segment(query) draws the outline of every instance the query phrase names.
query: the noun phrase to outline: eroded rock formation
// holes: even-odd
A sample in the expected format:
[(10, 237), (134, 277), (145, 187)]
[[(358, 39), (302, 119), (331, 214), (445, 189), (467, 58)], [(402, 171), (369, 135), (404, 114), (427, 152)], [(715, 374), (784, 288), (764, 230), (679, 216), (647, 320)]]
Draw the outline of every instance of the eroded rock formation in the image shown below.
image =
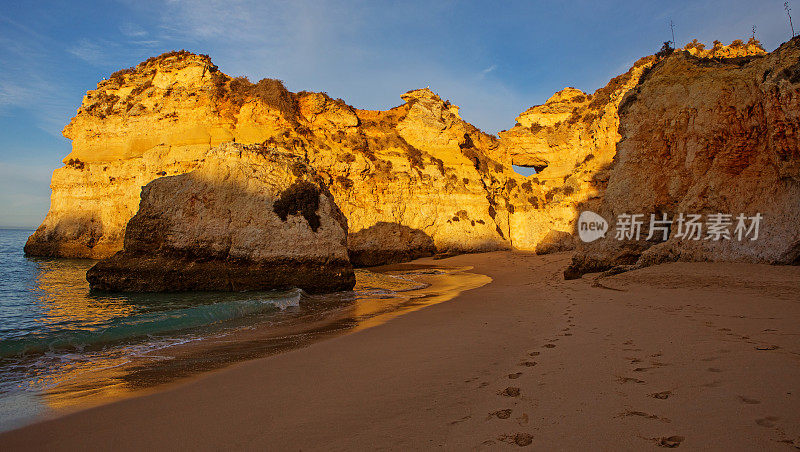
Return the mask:
[[(644, 225), (640, 240), (616, 240), (615, 234), (580, 247), (566, 276), (574, 277), (586, 272), (601, 271), (620, 265), (640, 266), (675, 260), (704, 261), (736, 261), (774, 263), (797, 263), (800, 258), (800, 77), (800, 38), (796, 38), (770, 53), (729, 59), (698, 58), (689, 52), (677, 52), (656, 64), (625, 97), (619, 110), (621, 139), (607, 178), (604, 198), (579, 206), (598, 212), (611, 222), (612, 232), (619, 214), (644, 214)], [(699, 240), (678, 237), (678, 222), (672, 223), (670, 238), (665, 242), (660, 232), (647, 241), (650, 214), (675, 220), (681, 214), (703, 214), (703, 223), (708, 224), (708, 214), (731, 214), (730, 239), (714, 240), (704, 228)], [(749, 217), (762, 214), (758, 239), (749, 234), (741, 240), (734, 234), (739, 213)], [(743, 224), (749, 228), (752, 220)]]
[[(213, 147), (225, 142), (261, 143), (301, 157), (323, 177), (350, 223), (352, 256), (358, 261), (376, 263), (440, 251), (481, 251), (511, 247), (507, 201), (508, 181), (518, 177), (503, 160), (504, 154), (497, 139), (482, 132), (459, 117), (457, 108), (426, 89), (412, 91), (402, 96), (405, 103), (388, 111), (357, 110), (322, 93), (289, 93), (279, 81), (266, 79), (255, 84), (223, 75), (206, 56), (176, 51), (141, 63), (137, 67), (114, 74), (88, 94), (64, 134), (73, 140), (73, 150), (53, 176), (51, 208), (47, 218), (25, 246), (27, 254), (103, 258), (122, 248), (123, 229), (138, 208), (140, 188), (156, 178), (191, 172)], [(399, 233), (371, 234), (378, 227), (388, 226)], [(405, 231), (416, 238), (408, 245)]]
[[(322, 93), (288, 92), (279, 81), (267, 79), (254, 83), (222, 74), (206, 56), (174, 51), (117, 73), (88, 94), (64, 134), (73, 140), (73, 150), (53, 176), (51, 211), (25, 247), (28, 255), (107, 257), (122, 248), (124, 227), (137, 210), (141, 187), (158, 178), (191, 172), (203, 162), (211, 148), (225, 142), (260, 144), (296, 156), (315, 169), (349, 222), (349, 258), (361, 266), (409, 259), (437, 252), (465, 252), (512, 248), (547, 253), (575, 248), (575, 222), (581, 210), (588, 209), (610, 215), (629, 209), (674, 213), (687, 208), (774, 212), (775, 227), (788, 231), (776, 242), (763, 242), (759, 251), (662, 244), (641, 255), (652, 243), (626, 244), (623, 251), (600, 242), (580, 249), (571, 275), (640, 260), (721, 258), (777, 262), (791, 261), (792, 250), (777, 242), (795, 240), (795, 207), (777, 213), (796, 191), (796, 40), (767, 55), (757, 42), (735, 42), (726, 47), (718, 43), (708, 49), (695, 41), (671, 55), (667, 50), (638, 60), (631, 69), (591, 94), (569, 87), (519, 115), (516, 126), (494, 138), (461, 119), (457, 108), (426, 88), (403, 94), (403, 104), (386, 111), (359, 110)], [(538, 174), (524, 178), (511, 170), (512, 164), (534, 167)], [(759, 194), (760, 203), (748, 204), (748, 193)]]
[(616, 153), (616, 145), (619, 140), (619, 106), (626, 93), (637, 84), (642, 74), (658, 59), (654, 55), (638, 60), (629, 71), (611, 80), (606, 86), (589, 95), (574, 88), (567, 88), (553, 95), (545, 104), (532, 107), (518, 116), (517, 123), (512, 129), (500, 133), (500, 138), (513, 164), (534, 167), (538, 173), (520, 184), (520, 189), (512, 194), (511, 202), (516, 208), (511, 217), (511, 227), (515, 246), (522, 249), (535, 249), (539, 252), (572, 249), (574, 244), (567, 235), (571, 235), (578, 215), (577, 206), (585, 201), (602, 197), (604, 190), (603, 180)]
[(143, 188), (138, 213), (128, 222), (124, 238), (124, 249), (92, 267), (86, 274), (91, 287), (98, 290), (145, 292), (201, 290), (255, 290), (301, 288), (310, 292), (327, 292), (351, 289), (355, 283), (355, 276), (347, 254), (347, 222), (321, 178), (299, 158), (259, 145), (224, 144), (208, 152), (196, 169), (188, 173), (156, 179)]

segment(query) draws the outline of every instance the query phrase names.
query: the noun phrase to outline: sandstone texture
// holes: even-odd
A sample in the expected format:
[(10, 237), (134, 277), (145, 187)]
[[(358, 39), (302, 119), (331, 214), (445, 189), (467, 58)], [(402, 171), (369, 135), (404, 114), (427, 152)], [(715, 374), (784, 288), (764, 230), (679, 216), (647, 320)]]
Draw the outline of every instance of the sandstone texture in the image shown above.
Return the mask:
[(535, 250), (540, 253), (568, 250), (574, 248), (574, 241), (564, 237), (573, 233), (578, 213), (577, 206), (589, 200), (602, 198), (605, 187), (603, 181), (616, 153), (616, 145), (619, 140), (619, 106), (625, 94), (637, 84), (642, 74), (658, 60), (654, 55), (638, 60), (629, 71), (611, 80), (606, 86), (589, 95), (574, 88), (567, 88), (553, 95), (545, 104), (532, 107), (518, 116), (516, 125), (508, 131), (500, 133), (500, 139), (513, 164), (535, 168), (537, 173), (521, 183), (518, 190), (512, 193), (510, 202), (516, 207), (510, 221), (514, 245), (520, 249)]
[[(461, 119), (458, 108), (426, 88), (405, 92), (400, 106), (384, 111), (360, 110), (323, 93), (289, 92), (279, 80), (264, 79), (256, 83), (223, 74), (208, 57), (182, 51), (165, 54), (114, 74), (88, 94), (64, 134), (73, 141), (73, 149), (53, 176), (51, 210), (25, 247), (29, 255), (103, 258), (122, 249), (125, 226), (138, 210), (141, 188), (155, 179), (194, 172), (213, 148), (223, 143), (258, 144), (298, 158), (314, 169), (349, 222), (348, 253), (354, 265), (375, 265), (439, 253), (475, 252), (511, 248), (546, 253), (576, 248), (575, 225), (581, 210), (593, 210), (609, 218), (634, 207), (642, 213), (679, 213), (685, 209), (739, 213), (761, 211), (770, 230), (785, 232), (745, 249), (736, 244), (612, 243), (605, 239), (581, 248), (569, 275), (613, 267), (669, 259), (725, 259), (770, 262), (792, 262), (796, 212), (796, 137), (795, 40), (768, 55), (756, 40), (706, 47), (695, 41), (678, 51), (666, 50), (639, 60), (626, 72), (591, 94), (569, 87), (519, 115), (515, 126), (495, 138)], [(536, 168), (537, 174), (526, 178), (513, 171), (512, 164)]]
[[(755, 56), (731, 58), (699, 58), (688, 52), (676, 52), (656, 63), (626, 96), (619, 110), (620, 134), (616, 155), (608, 171), (605, 193), (601, 199), (578, 206), (597, 212), (610, 221), (612, 232), (619, 214), (646, 214), (641, 240), (616, 240), (613, 233), (580, 247), (566, 276), (575, 277), (583, 273), (610, 269), (615, 266), (642, 266), (669, 261), (733, 261), (784, 264), (797, 264), (800, 257), (800, 56), (800, 39), (796, 38), (768, 54), (757, 52)], [(763, 215), (758, 238), (708, 240), (709, 229), (703, 230), (701, 240), (678, 238), (678, 223), (672, 223), (670, 239), (664, 242), (660, 232), (647, 242), (650, 213), (674, 219), (680, 214), (703, 214), (706, 223), (710, 214), (732, 214), (731, 234), (735, 231), (737, 214)]]
[(206, 56), (174, 51), (112, 75), (87, 94), (64, 135), (73, 141), (73, 149), (53, 176), (51, 208), (45, 220), (25, 246), (28, 255), (104, 258), (122, 249), (125, 226), (138, 209), (140, 188), (157, 178), (192, 172), (212, 148), (222, 143), (264, 144), (299, 157), (318, 171), (349, 221), (351, 254), (356, 263), (375, 264), (439, 252), (467, 252), (510, 248), (508, 193), (516, 177), (496, 137), (485, 134), (459, 117), (458, 109), (426, 88), (403, 94), (404, 104), (387, 111), (358, 110), (323, 93), (289, 93), (278, 80), (266, 79), (256, 83), (222, 74)]
[(220, 290), (231, 291), (300, 288), (310, 292), (327, 292), (353, 289), (355, 276), (347, 254), (347, 222), (321, 178), (299, 158), (259, 145), (224, 144), (211, 150), (192, 172), (153, 180), (142, 189), (138, 213), (127, 223), (123, 250), (98, 263), (86, 273), (93, 290), (147, 292), (163, 291)]

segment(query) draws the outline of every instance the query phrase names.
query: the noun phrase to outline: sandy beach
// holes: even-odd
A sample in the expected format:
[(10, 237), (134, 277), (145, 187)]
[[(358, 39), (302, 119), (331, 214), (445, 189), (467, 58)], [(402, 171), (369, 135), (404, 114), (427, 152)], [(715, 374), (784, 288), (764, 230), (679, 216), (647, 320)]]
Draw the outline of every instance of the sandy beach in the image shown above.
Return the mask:
[(637, 450), (670, 447), (694, 450), (790, 450), (800, 447), (800, 267), (720, 263), (672, 263), (599, 279), (596, 274), (565, 282), (561, 274), (569, 263), (570, 253), (539, 256), (514, 251), (454, 256), (434, 263), (463, 267), (492, 278), (492, 282), (453, 299), (394, 318), (387, 323), (282, 354), (241, 363), (150, 394), (80, 411), (0, 435), (2, 450), (184, 450), (244, 449), (248, 450), (441, 449), (456, 450), (527, 446), (542, 450)]

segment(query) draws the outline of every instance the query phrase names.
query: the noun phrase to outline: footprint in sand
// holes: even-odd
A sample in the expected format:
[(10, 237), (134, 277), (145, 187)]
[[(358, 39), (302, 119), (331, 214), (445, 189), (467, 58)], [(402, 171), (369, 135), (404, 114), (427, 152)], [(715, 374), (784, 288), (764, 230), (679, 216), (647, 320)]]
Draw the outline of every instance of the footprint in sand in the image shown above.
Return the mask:
[(508, 374), (508, 378), (511, 379), (515, 379), (519, 378), (522, 374), (522, 372), (518, 372), (514, 373)]
[(681, 442), (683, 442), (685, 438), (683, 436), (679, 436), (675, 435), (676, 436), (663, 437), (657, 440), (657, 445), (661, 447), (671, 448), (675, 448), (680, 446)]
[(758, 419), (755, 420), (756, 424), (760, 426), (770, 428), (775, 426), (775, 422), (781, 419), (779, 417), (771, 416), (766, 416), (766, 417)]
[(631, 417), (631, 416), (654, 420), (659, 420), (663, 422), (670, 423), (671, 421), (670, 419), (658, 416), (653, 414), (649, 414), (641, 411), (636, 411), (628, 410), (624, 412), (619, 414), (618, 417)]
[(631, 382), (639, 384), (641, 384), (645, 383), (645, 381), (634, 378), (628, 377), (618, 377), (618, 382), (622, 384)]
[(779, 349), (780, 347), (776, 345), (762, 345), (760, 346), (756, 346), (755, 349), (758, 350), (764, 351), (775, 350)]
[(759, 400), (750, 398), (740, 395), (739, 394), (738, 398), (742, 403), (749, 404), (758, 404), (762, 403)]
[(532, 361), (524, 361), (519, 364), (520, 366), (531, 367), (535, 366), (539, 363)]
[(556, 346), (555, 344), (549, 343), (544, 345), (545, 348), (555, 348)]
[(632, 370), (635, 372), (645, 372), (652, 368), (649, 367), (638, 367)]
[(661, 392), (649, 394), (649, 398), (650, 397), (663, 400), (668, 398), (672, 395), (671, 391), (663, 391)]
[(460, 419), (452, 421), (448, 424), (453, 425), (463, 422), (464, 422), (472, 418), (468, 415)]
[(502, 409), (504, 410), (500, 410), (490, 413), (489, 415), (490, 419), (492, 417), (496, 417), (499, 419), (509, 419), (512, 413), (512, 409)]
[(499, 396), (500, 395), (508, 397), (516, 397), (520, 396), (520, 388), (516, 387), (508, 387), (502, 391), (499, 392)]
[(529, 352), (528, 355), (533, 357), (541, 355), (540, 354), (540, 352), (536, 351), (532, 352)]
[(497, 438), (499, 440), (511, 444), (516, 444), (517, 446), (524, 447), (532, 444), (533, 440), (533, 436), (527, 433), (514, 433), (516, 434), (503, 435)]

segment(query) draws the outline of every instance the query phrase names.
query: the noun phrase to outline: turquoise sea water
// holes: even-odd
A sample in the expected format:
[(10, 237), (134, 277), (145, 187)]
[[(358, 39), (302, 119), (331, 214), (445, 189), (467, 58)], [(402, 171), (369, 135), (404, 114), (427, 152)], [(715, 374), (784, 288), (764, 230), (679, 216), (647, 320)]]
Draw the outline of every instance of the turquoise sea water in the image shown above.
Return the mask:
[(0, 230), (0, 393), (0, 431), (12, 428), (53, 412), (102, 402), (197, 373), (221, 367), (229, 363), (262, 356), (303, 345), (323, 337), (358, 328), (377, 316), (426, 303), (431, 293), (416, 299), (401, 294), (427, 286), (412, 279), (415, 270), (378, 273), (358, 269), (356, 290), (320, 296), (310, 296), (299, 290), (266, 292), (164, 294), (91, 294), (84, 273), (96, 262), (91, 260), (30, 258), (24, 256), (23, 247), (32, 230)]

